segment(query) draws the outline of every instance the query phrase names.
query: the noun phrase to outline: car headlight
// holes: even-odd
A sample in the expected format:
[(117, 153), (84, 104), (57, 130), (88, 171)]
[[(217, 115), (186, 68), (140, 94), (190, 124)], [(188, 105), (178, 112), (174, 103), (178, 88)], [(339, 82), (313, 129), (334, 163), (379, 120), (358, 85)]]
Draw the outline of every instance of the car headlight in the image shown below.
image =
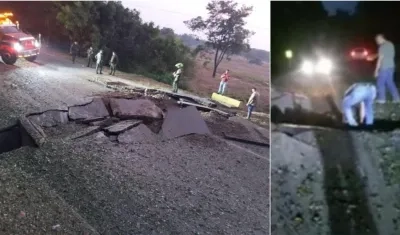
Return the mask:
[(18, 52), (22, 51), (23, 48), (21, 44), (19, 43), (14, 43), (13, 48), (14, 46), (14, 49)]
[(331, 73), (333, 66), (332, 62), (328, 59), (324, 58), (319, 60), (316, 66), (316, 69), (318, 73), (329, 74)]
[(312, 74), (314, 71), (314, 66), (312, 62), (310, 61), (304, 61), (301, 67), (302, 72), (306, 74)]
[(40, 47), (40, 44), (38, 40), (35, 40), (34, 45), (36, 47)]

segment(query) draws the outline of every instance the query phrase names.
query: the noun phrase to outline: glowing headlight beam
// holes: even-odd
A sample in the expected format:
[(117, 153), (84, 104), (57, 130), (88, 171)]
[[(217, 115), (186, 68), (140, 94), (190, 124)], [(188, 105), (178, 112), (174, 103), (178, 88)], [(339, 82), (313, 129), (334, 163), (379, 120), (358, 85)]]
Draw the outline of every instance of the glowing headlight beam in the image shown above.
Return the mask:
[(13, 46), (16, 51), (19, 52), (23, 50), (23, 48), (21, 44), (19, 43), (15, 43)]
[(304, 61), (301, 67), (301, 71), (304, 73), (309, 75), (313, 73), (314, 71), (314, 66), (312, 62), (308, 61)]
[(319, 60), (316, 66), (316, 69), (318, 73), (329, 74), (330, 74), (333, 68), (333, 64), (332, 63), (329, 59), (324, 58)]

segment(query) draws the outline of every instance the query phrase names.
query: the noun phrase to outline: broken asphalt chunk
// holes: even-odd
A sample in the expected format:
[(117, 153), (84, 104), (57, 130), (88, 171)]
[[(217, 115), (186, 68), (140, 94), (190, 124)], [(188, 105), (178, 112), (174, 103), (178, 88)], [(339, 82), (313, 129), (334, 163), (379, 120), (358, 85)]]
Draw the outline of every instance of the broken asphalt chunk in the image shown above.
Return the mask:
[(162, 132), (167, 139), (170, 139), (191, 134), (210, 134), (208, 127), (201, 115), (199, 111), (193, 106), (189, 106), (185, 108), (181, 108), (170, 106), (167, 110), (167, 114), (162, 126)]
[(19, 122), (23, 129), (30, 135), (37, 146), (41, 146), (45, 143), (46, 135), (41, 127), (34, 122), (30, 121), (28, 118), (24, 117), (23, 117), (19, 119)]
[(158, 140), (157, 135), (150, 130), (146, 125), (142, 124), (140, 124), (140, 125), (122, 133), (123, 134), (118, 135), (118, 142), (126, 144), (137, 143), (150, 143), (154, 142)]
[(125, 120), (127, 121), (122, 121), (113, 125), (104, 128), (105, 131), (111, 134), (119, 134), (142, 123), (142, 121), (140, 120)]
[(69, 118), (72, 120), (78, 120), (94, 118), (107, 117), (109, 116), (109, 113), (106, 107), (101, 98), (94, 98), (92, 102), (88, 104), (77, 106), (75, 106), (69, 107)]
[(49, 110), (42, 113), (38, 114), (29, 115), (27, 116), (29, 120), (33, 121), (37, 124), (43, 127), (51, 127), (56, 126), (60, 124), (64, 124), (68, 122), (69, 121), (68, 117), (68, 113), (67, 111), (57, 110)]
[(88, 136), (93, 134), (101, 130), (101, 127), (99, 126), (90, 126), (70, 136), (69, 139), (73, 139), (72, 140)]
[(131, 99), (120, 99), (110, 98), (110, 106), (112, 111), (112, 115), (123, 119), (133, 119), (131, 118), (140, 119), (145, 118), (156, 119), (163, 119), (163, 113), (161, 109), (155, 104), (151, 101), (146, 99), (139, 99), (135, 100)]

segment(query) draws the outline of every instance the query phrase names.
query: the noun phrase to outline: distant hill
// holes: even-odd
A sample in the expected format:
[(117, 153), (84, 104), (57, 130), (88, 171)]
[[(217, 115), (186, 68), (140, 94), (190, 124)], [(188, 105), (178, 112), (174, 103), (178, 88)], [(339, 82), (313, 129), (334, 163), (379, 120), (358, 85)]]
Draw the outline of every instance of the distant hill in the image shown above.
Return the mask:
[[(264, 50), (258, 49), (251, 49), (248, 53), (243, 53), (240, 55), (248, 59), (250, 63), (254, 63), (256, 64), (260, 62), (269, 62), (269, 52)], [(188, 34), (184, 34), (180, 35), (175, 35), (182, 40), (183, 44), (191, 48), (195, 48), (200, 45), (203, 45), (205, 42), (202, 40), (197, 39), (193, 36)]]

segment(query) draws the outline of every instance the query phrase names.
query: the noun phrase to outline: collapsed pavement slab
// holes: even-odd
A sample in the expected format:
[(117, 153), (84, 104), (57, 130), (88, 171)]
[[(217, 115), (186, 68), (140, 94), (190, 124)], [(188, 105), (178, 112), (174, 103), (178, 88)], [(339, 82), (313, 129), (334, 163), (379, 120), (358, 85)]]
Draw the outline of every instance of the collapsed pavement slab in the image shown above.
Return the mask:
[(137, 126), (142, 123), (142, 120), (125, 120), (112, 125), (102, 129), (111, 134), (119, 134), (127, 130)]
[(40, 147), (41, 146), (45, 143), (47, 135), (46, 137), (46, 135), (42, 128), (34, 122), (30, 121), (28, 118), (24, 117), (23, 117), (19, 119), (19, 123), (21, 126), (33, 140), (36, 145)]
[(93, 134), (101, 130), (101, 127), (99, 126), (90, 126), (88, 127), (87, 127), (82, 130), (77, 132), (70, 136), (69, 137), (68, 139), (76, 139), (88, 136)]
[(146, 118), (155, 119), (163, 119), (163, 113), (161, 109), (155, 104), (151, 101), (146, 99), (122, 99), (110, 98), (110, 105), (112, 112), (113, 116), (124, 119), (129, 119), (133, 118), (138, 119)]
[(66, 123), (69, 121), (68, 116), (68, 110), (47, 110), (49, 111), (45, 111), (42, 113), (34, 114), (30, 114), (27, 116), (29, 120), (34, 122), (43, 127), (51, 127)]
[(115, 120), (112, 119), (114, 118), (106, 118), (106, 119), (95, 121), (90, 122), (89, 125), (94, 126), (108, 126), (113, 124)]
[(69, 107), (68, 115), (71, 120), (78, 120), (94, 118), (108, 117), (109, 113), (106, 107), (101, 98), (94, 98), (90, 103), (83, 105), (81, 105)]
[(280, 92), (276, 90), (271, 89), (271, 103), (270, 107), (283, 114), (284, 114), (289, 110), (298, 110), (303, 112), (307, 112), (312, 111), (312, 105), (311, 100), (307, 97), (303, 95), (292, 93), (284, 92)]
[(142, 124), (138, 125), (138, 126), (126, 131), (121, 134), (119, 134), (117, 139), (119, 143), (125, 144), (140, 143), (151, 143), (155, 142), (159, 140), (158, 136), (149, 129), (146, 125)]
[(202, 117), (199, 111), (193, 106), (189, 106), (184, 108), (180, 108), (175, 106), (170, 106), (167, 110), (167, 114), (162, 126), (162, 132), (164, 136), (168, 139), (176, 138), (182, 136), (192, 134), (203, 134), (201, 135), (211, 134), (206, 123)]

